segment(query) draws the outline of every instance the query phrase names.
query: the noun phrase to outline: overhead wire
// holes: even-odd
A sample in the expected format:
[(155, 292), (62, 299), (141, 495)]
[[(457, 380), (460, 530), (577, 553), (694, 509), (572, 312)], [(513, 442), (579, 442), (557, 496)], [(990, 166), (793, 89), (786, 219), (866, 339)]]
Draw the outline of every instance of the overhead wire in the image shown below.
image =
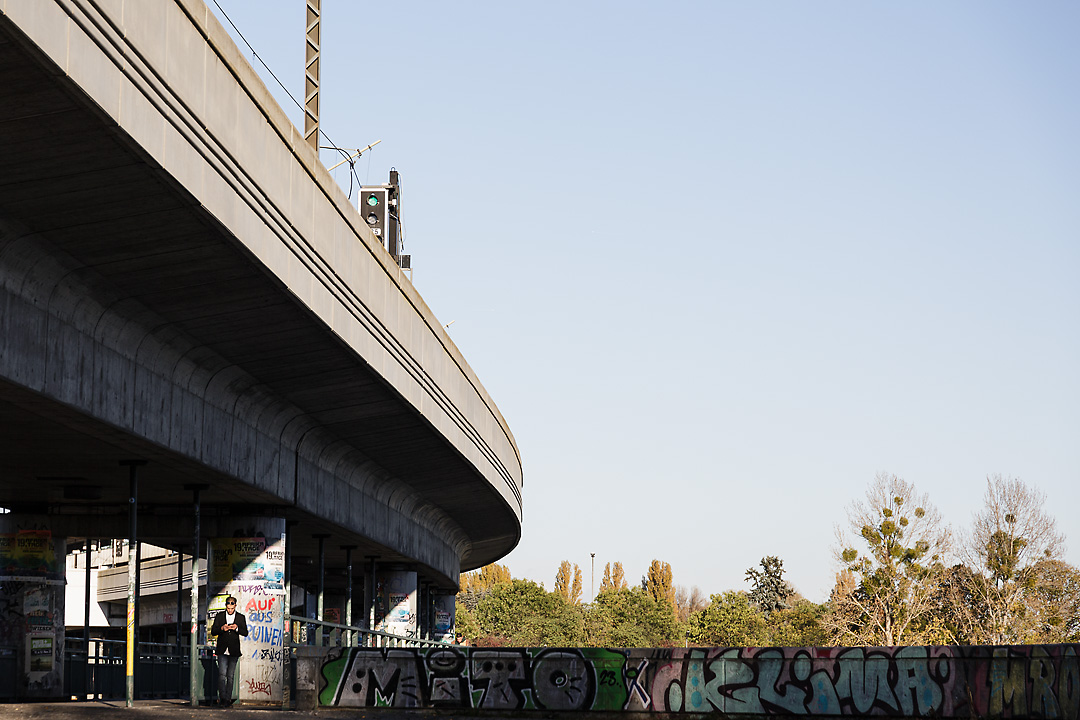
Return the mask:
[[(285, 85), (276, 75), (270, 67), (262, 58), (225, 11), (217, 0), (213, 0), (216, 7), (229, 24), (251, 52), (253, 57), (257, 59), (270, 75), (277, 83), (285, 94), (297, 107), (303, 113), (304, 111), (303, 106), (292, 94)], [(328, 149), (332, 148), (344, 153), (320, 126), (317, 131), (329, 144)]]
[[(302, 113), (304, 112), (303, 106), (292, 94), (263, 59), (221, 6), (218, 0), (214, 0), (214, 4), (222, 15), (251, 52), (253, 57), (262, 65), (283, 91)], [(355, 170), (355, 159), (350, 159), (348, 151), (338, 146), (320, 126), (317, 132), (330, 144), (319, 148), (335, 150), (343, 155), (349, 166), (349, 188), (347, 196), (351, 203), (354, 178), (358, 188), (363, 185)], [(398, 224), (400, 248), (399, 253), (404, 250), (405, 231), (399, 215), (395, 215)], [(367, 174), (370, 175), (370, 168), (371, 156), (369, 152)]]

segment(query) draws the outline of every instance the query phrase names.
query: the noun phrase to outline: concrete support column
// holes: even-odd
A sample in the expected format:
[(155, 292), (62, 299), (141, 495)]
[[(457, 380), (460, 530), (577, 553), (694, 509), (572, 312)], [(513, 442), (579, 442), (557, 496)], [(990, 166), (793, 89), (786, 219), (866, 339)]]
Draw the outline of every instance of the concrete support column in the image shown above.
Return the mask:
[(456, 593), (442, 591), (435, 594), (433, 603), (434, 623), (434, 631), (431, 639), (440, 642), (450, 642), (454, 640), (456, 632), (456, 620), (455, 616), (456, 606)]
[(142, 460), (126, 460), (120, 462), (120, 466), (126, 466), (129, 470), (129, 506), (128, 561), (128, 588), (126, 630), (126, 707), (133, 707), (135, 688), (135, 669), (137, 658), (137, 613), (136, 606), (138, 594), (138, 551), (137, 528), (138, 496), (137, 468), (147, 463)]
[(290, 692), (291, 680), (290, 674), (291, 670), (290, 655), (292, 651), (290, 645), (295, 639), (291, 618), (292, 596), (292, 534), (291, 529), (297, 525), (297, 521), (286, 521), (285, 538), (284, 581), (283, 624), (284, 635), (283, 648), (283, 671), (281, 701), (281, 709), (289, 709), (291, 704)]
[(94, 696), (90, 686), (91, 678), (89, 655), (90, 637), (91, 582), (91, 560), (92, 556), (91, 539), (87, 536), (85, 543), (84, 592), (84, 647), (86, 655), (86, 660), (84, 668), (85, 695)]
[(417, 637), (418, 627), (417, 572), (406, 569), (387, 569), (377, 574), (378, 592), (376, 596), (376, 606), (381, 605), (385, 610), (378, 629), (391, 634), (403, 637)]
[(198, 685), (198, 649), (199, 641), (200, 597), (199, 585), (201, 538), (201, 516), (200, 493), (209, 486), (205, 484), (195, 484), (184, 486), (193, 493), (193, 537), (190, 588), (190, 622), (189, 645), (189, 687), (190, 703), (192, 707), (197, 707), (199, 703), (200, 689)]
[[(378, 556), (366, 556), (369, 562), (368, 571), (365, 580), (365, 615), (368, 631), (374, 631), (377, 627), (376, 611), (377, 579), (377, 564)], [(375, 646), (374, 636), (369, 636), (370, 641), (369, 645)]]
[(66, 538), (53, 536), (51, 519), (45, 515), (28, 515), (9, 513), (0, 515), (0, 582), (12, 591), (6, 597), (8, 609), (0, 620), (0, 634), (17, 640), (13, 680), (15, 700), (64, 700), (64, 640), (66, 552)]
[[(317, 592), (316, 601), (317, 605), (316, 610), (316, 619), (324, 622), (325, 595), (325, 541), (329, 536), (329, 534), (313, 534), (312, 537), (318, 540)], [(322, 625), (316, 625), (315, 646), (323, 646), (324, 630)]]
[[(346, 551), (346, 589), (345, 612), (345, 620), (344, 624), (351, 627), (353, 624), (353, 576), (352, 551), (358, 546), (354, 545), (344, 545), (340, 546)], [(354, 646), (353, 637), (354, 632), (351, 629), (346, 631), (345, 646)]]
[[(225, 600), (230, 595), (237, 598), (237, 611), (244, 614), (249, 635), (241, 638), (242, 658), (237, 666), (233, 698), (242, 702), (280, 705), (283, 697), (285, 655), (284, 616), (287, 603), (285, 588), (286, 526), (283, 518), (229, 515), (218, 522), (217, 534), (210, 537), (211, 551), (208, 570), (208, 595), (207, 622), (212, 623), (215, 616), (225, 608)], [(208, 644), (215, 645), (217, 639), (208, 636)]]
[(182, 688), (183, 671), (182, 664), (179, 660), (183, 654), (183, 625), (182, 621), (183, 599), (183, 562), (184, 554), (182, 545), (177, 547), (176, 590), (176, 649), (175, 654), (177, 658), (177, 676), (178, 688)]
[(426, 640), (430, 639), (429, 632), (428, 599), (429, 588), (427, 581), (419, 581), (417, 589), (417, 627), (416, 636), (421, 639)]

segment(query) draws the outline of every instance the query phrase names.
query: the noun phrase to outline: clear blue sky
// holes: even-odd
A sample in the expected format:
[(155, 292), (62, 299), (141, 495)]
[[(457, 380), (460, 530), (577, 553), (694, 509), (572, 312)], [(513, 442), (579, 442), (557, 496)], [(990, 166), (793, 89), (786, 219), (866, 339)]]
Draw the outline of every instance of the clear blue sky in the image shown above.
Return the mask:
[[(620, 2), (323, 2), (322, 128), (336, 144), (354, 148), (383, 140), (356, 165), (363, 183), (385, 182), (390, 166), (401, 171), (406, 244), (419, 289), (504, 413), (520, 446), (525, 476), (523, 537), (506, 561), (514, 575), (552, 584), (560, 560), (578, 562), (590, 587), (589, 552), (595, 552), (597, 585), (605, 562), (620, 561), (634, 581), (655, 557), (672, 563), (675, 583), (712, 593), (747, 587), (743, 573), (766, 555), (779, 555), (799, 592), (825, 601), (834, 580), (834, 528), (878, 472), (896, 473), (928, 493), (957, 532), (968, 526), (991, 472), (1020, 477), (1044, 491), (1070, 546), (1066, 559), (1080, 566), (1080, 42), (1080, 4), (1062, 0), (881, 3)], [(295, 97), (303, 93), (304, 0), (218, 0)], [(296, 125), (301, 112), (255, 63)]]

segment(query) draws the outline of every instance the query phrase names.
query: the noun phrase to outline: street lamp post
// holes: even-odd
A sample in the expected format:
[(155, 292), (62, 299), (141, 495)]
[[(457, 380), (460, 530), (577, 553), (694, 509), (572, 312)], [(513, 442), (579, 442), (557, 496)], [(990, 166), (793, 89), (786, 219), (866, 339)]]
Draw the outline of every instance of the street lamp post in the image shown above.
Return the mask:
[(591, 599), (590, 602), (595, 599), (595, 586), (594, 582), (595, 576), (595, 551), (590, 554), (591, 561), (590, 582), (590, 595)]

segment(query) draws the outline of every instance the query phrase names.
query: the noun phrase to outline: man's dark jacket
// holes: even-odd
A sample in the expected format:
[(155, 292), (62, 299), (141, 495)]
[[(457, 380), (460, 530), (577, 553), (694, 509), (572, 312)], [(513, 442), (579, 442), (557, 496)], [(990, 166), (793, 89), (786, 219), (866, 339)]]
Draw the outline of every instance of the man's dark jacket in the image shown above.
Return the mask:
[(241, 657), (240, 636), (248, 636), (245, 616), (241, 612), (236, 612), (234, 622), (237, 626), (237, 630), (222, 631), (222, 626), (226, 624), (226, 611), (220, 611), (215, 617), (212, 625), (211, 634), (217, 636), (217, 642), (216, 651), (218, 655), (223, 655), (227, 649), (229, 655)]

